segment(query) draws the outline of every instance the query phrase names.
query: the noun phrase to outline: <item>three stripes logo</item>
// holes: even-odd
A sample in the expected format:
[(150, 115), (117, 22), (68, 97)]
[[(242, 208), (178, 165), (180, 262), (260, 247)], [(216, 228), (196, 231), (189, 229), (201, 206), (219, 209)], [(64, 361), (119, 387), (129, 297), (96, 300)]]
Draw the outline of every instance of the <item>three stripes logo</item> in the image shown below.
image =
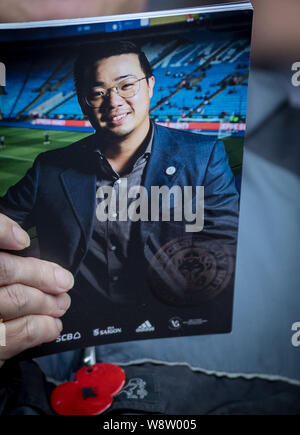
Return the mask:
[(147, 320), (139, 326), (138, 327), (135, 332), (137, 333), (148, 332), (153, 332), (155, 329), (152, 325), (149, 320)]

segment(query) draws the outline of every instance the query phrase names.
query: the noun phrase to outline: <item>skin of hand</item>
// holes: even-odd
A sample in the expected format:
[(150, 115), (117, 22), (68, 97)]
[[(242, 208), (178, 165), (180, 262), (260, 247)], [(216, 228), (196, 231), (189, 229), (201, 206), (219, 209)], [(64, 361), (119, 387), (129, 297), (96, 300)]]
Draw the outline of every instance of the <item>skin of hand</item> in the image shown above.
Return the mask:
[(62, 323), (59, 318), (66, 312), (70, 305), (71, 299), (67, 292), (74, 286), (74, 280), (72, 274), (58, 265), (53, 263), (29, 257), (21, 257), (5, 251), (21, 251), (30, 245), (30, 239), (26, 232), (15, 222), (2, 214), (0, 214), (0, 317), (4, 321), (0, 324), (1, 328), (5, 327), (6, 346), (0, 346), (0, 368), (6, 360), (27, 349), (56, 339), (62, 330)]
[(140, 12), (146, 10), (147, 0), (115, 0), (64, 0), (65, 1), (57, 0), (46, 1), (42, 0), (28, 0), (24, 1), (16, 0), (0, 0), (0, 22), (22, 22), (46, 20), (63, 19), (86, 17), (119, 14)]
[(250, 0), (254, 9), (254, 14), (252, 38), (252, 63), (258, 66), (271, 68), (275, 64), (283, 64), (286, 62), (295, 62), (299, 60), (299, 54), (300, 36), (299, 27), (300, 5), (299, 0), (288, 0), (283, 2), (282, 0)]

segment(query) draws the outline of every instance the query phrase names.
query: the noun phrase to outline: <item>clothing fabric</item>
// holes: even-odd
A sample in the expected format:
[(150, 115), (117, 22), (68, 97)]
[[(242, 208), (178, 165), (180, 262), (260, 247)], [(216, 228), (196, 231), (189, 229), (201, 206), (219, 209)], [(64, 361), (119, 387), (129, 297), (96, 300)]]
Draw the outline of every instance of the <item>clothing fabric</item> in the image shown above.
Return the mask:
[[(157, 364), (146, 362), (139, 364), (132, 363), (122, 366), (126, 376), (126, 382), (121, 391), (115, 396), (112, 406), (101, 415), (106, 418), (115, 417), (119, 415), (140, 415), (144, 414), (167, 415), (252, 415), (257, 414), (280, 415), (300, 415), (300, 387), (283, 382), (270, 381), (257, 378), (250, 380), (240, 378), (232, 379), (205, 374), (200, 370), (191, 369), (188, 365), (173, 364), (169, 365), (164, 363)], [(25, 361), (15, 364), (11, 362), (5, 364), (0, 372), (0, 415), (56, 415), (50, 404), (50, 397), (55, 385), (47, 381), (37, 364), (31, 361)]]
[[(94, 136), (90, 136), (68, 147), (40, 154), (32, 167), (21, 181), (11, 188), (0, 202), (0, 211), (17, 221), (25, 229), (36, 226), (42, 258), (55, 262), (68, 269), (76, 275), (80, 265), (87, 252), (92, 231), (96, 205), (96, 177), (95, 159), (90, 150), (93, 145)], [(220, 237), (226, 239), (232, 246), (236, 245), (238, 218), (238, 195), (223, 143), (214, 137), (199, 135), (167, 128), (154, 124), (154, 132), (153, 147), (145, 175), (144, 186), (150, 194), (152, 186), (165, 186), (169, 188), (177, 184), (182, 189), (186, 186), (204, 186), (205, 192), (204, 227), (201, 234), (210, 237)], [(173, 237), (184, 234), (186, 222), (183, 218), (181, 223), (175, 222), (149, 221), (141, 222), (140, 228), (145, 257), (150, 259), (157, 250)], [(167, 173), (168, 168), (176, 168), (172, 174)]]
[[(135, 278), (125, 286), (123, 280), (133, 276), (136, 265), (132, 258), (131, 253), (142, 251), (142, 243), (139, 232), (138, 224), (130, 219), (120, 221), (118, 212), (120, 208), (120, 195), (124, 195), (122, 190), (125, 185), (126, 195), (134, 186), (141, 186), (144, 170), (151, 153), (153, 138), (153, 126), (151, 125), (148, 135), (138, 151), (139, 154), (131, 168), (121, 175), (115, 172), (101, 151), (96, 148), (95, 153), (97, 172), (96, 212), (94, 218), (92, 235), (88, 245), (88, 251), (80, 266), (77, 277), (78, 287), (83, 289), (90, 288), (89, 292), (97, 291), (112, 300), (116, 301), (124, 299), (124, 287), (129, 288), (139, 284)], [(107, 187), (113, 189), (110, 200), (110, 214), (108, 219), (108, 210), (103, 210), (102, 216), (98, 216), (97, 207), (103, 203), (107, 204), (105, 197), (111, 191)], [(132, 204), (132, 197), (125, 206)], [(102, 194), (100, 199), (99, 188)], [(115, 212), (115, 217), (111, 216)]]

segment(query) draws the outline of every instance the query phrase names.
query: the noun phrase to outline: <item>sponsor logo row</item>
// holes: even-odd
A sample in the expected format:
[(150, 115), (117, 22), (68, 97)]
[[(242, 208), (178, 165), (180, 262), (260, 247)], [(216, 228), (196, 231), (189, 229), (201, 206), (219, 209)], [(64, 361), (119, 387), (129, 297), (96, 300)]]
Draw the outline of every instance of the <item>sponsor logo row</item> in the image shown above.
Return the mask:
[[(199, 319), (195, 319), (183, 320), (178, 317), (172, 317), (168, 322), (168, 326), (170, 330), (177, 330), (185, 326), (192, 326), (201, 325), (207, 322), (207, 320)], [(122, 328), (113, 326), (109, 326), (104, 329), (97, 328), (92, 331), (94, 337), (111, 335), (122, 334)], [(63, 342), (78, 340), (82, 338), (82, 334), (78, 331), (76, 332), (71, 332), (60, 335), (56, 340), (56, 343)], [(155, 326), (148, 320), (146, 320), (135, 329), (135, 333), (140, 334), (155, 331)]]

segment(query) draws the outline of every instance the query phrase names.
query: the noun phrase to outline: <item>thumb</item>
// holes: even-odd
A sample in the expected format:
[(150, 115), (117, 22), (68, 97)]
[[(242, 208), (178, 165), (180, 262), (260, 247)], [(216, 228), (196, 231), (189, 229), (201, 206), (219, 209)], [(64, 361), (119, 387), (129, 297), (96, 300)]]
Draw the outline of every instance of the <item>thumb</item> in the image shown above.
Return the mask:
[(15, 222), (13, 220), (2, 214), (0, 214), (0, 249), (7, 250), (21, 250), (27, 248), (30, 244), (30, 239), (27, 233)]

